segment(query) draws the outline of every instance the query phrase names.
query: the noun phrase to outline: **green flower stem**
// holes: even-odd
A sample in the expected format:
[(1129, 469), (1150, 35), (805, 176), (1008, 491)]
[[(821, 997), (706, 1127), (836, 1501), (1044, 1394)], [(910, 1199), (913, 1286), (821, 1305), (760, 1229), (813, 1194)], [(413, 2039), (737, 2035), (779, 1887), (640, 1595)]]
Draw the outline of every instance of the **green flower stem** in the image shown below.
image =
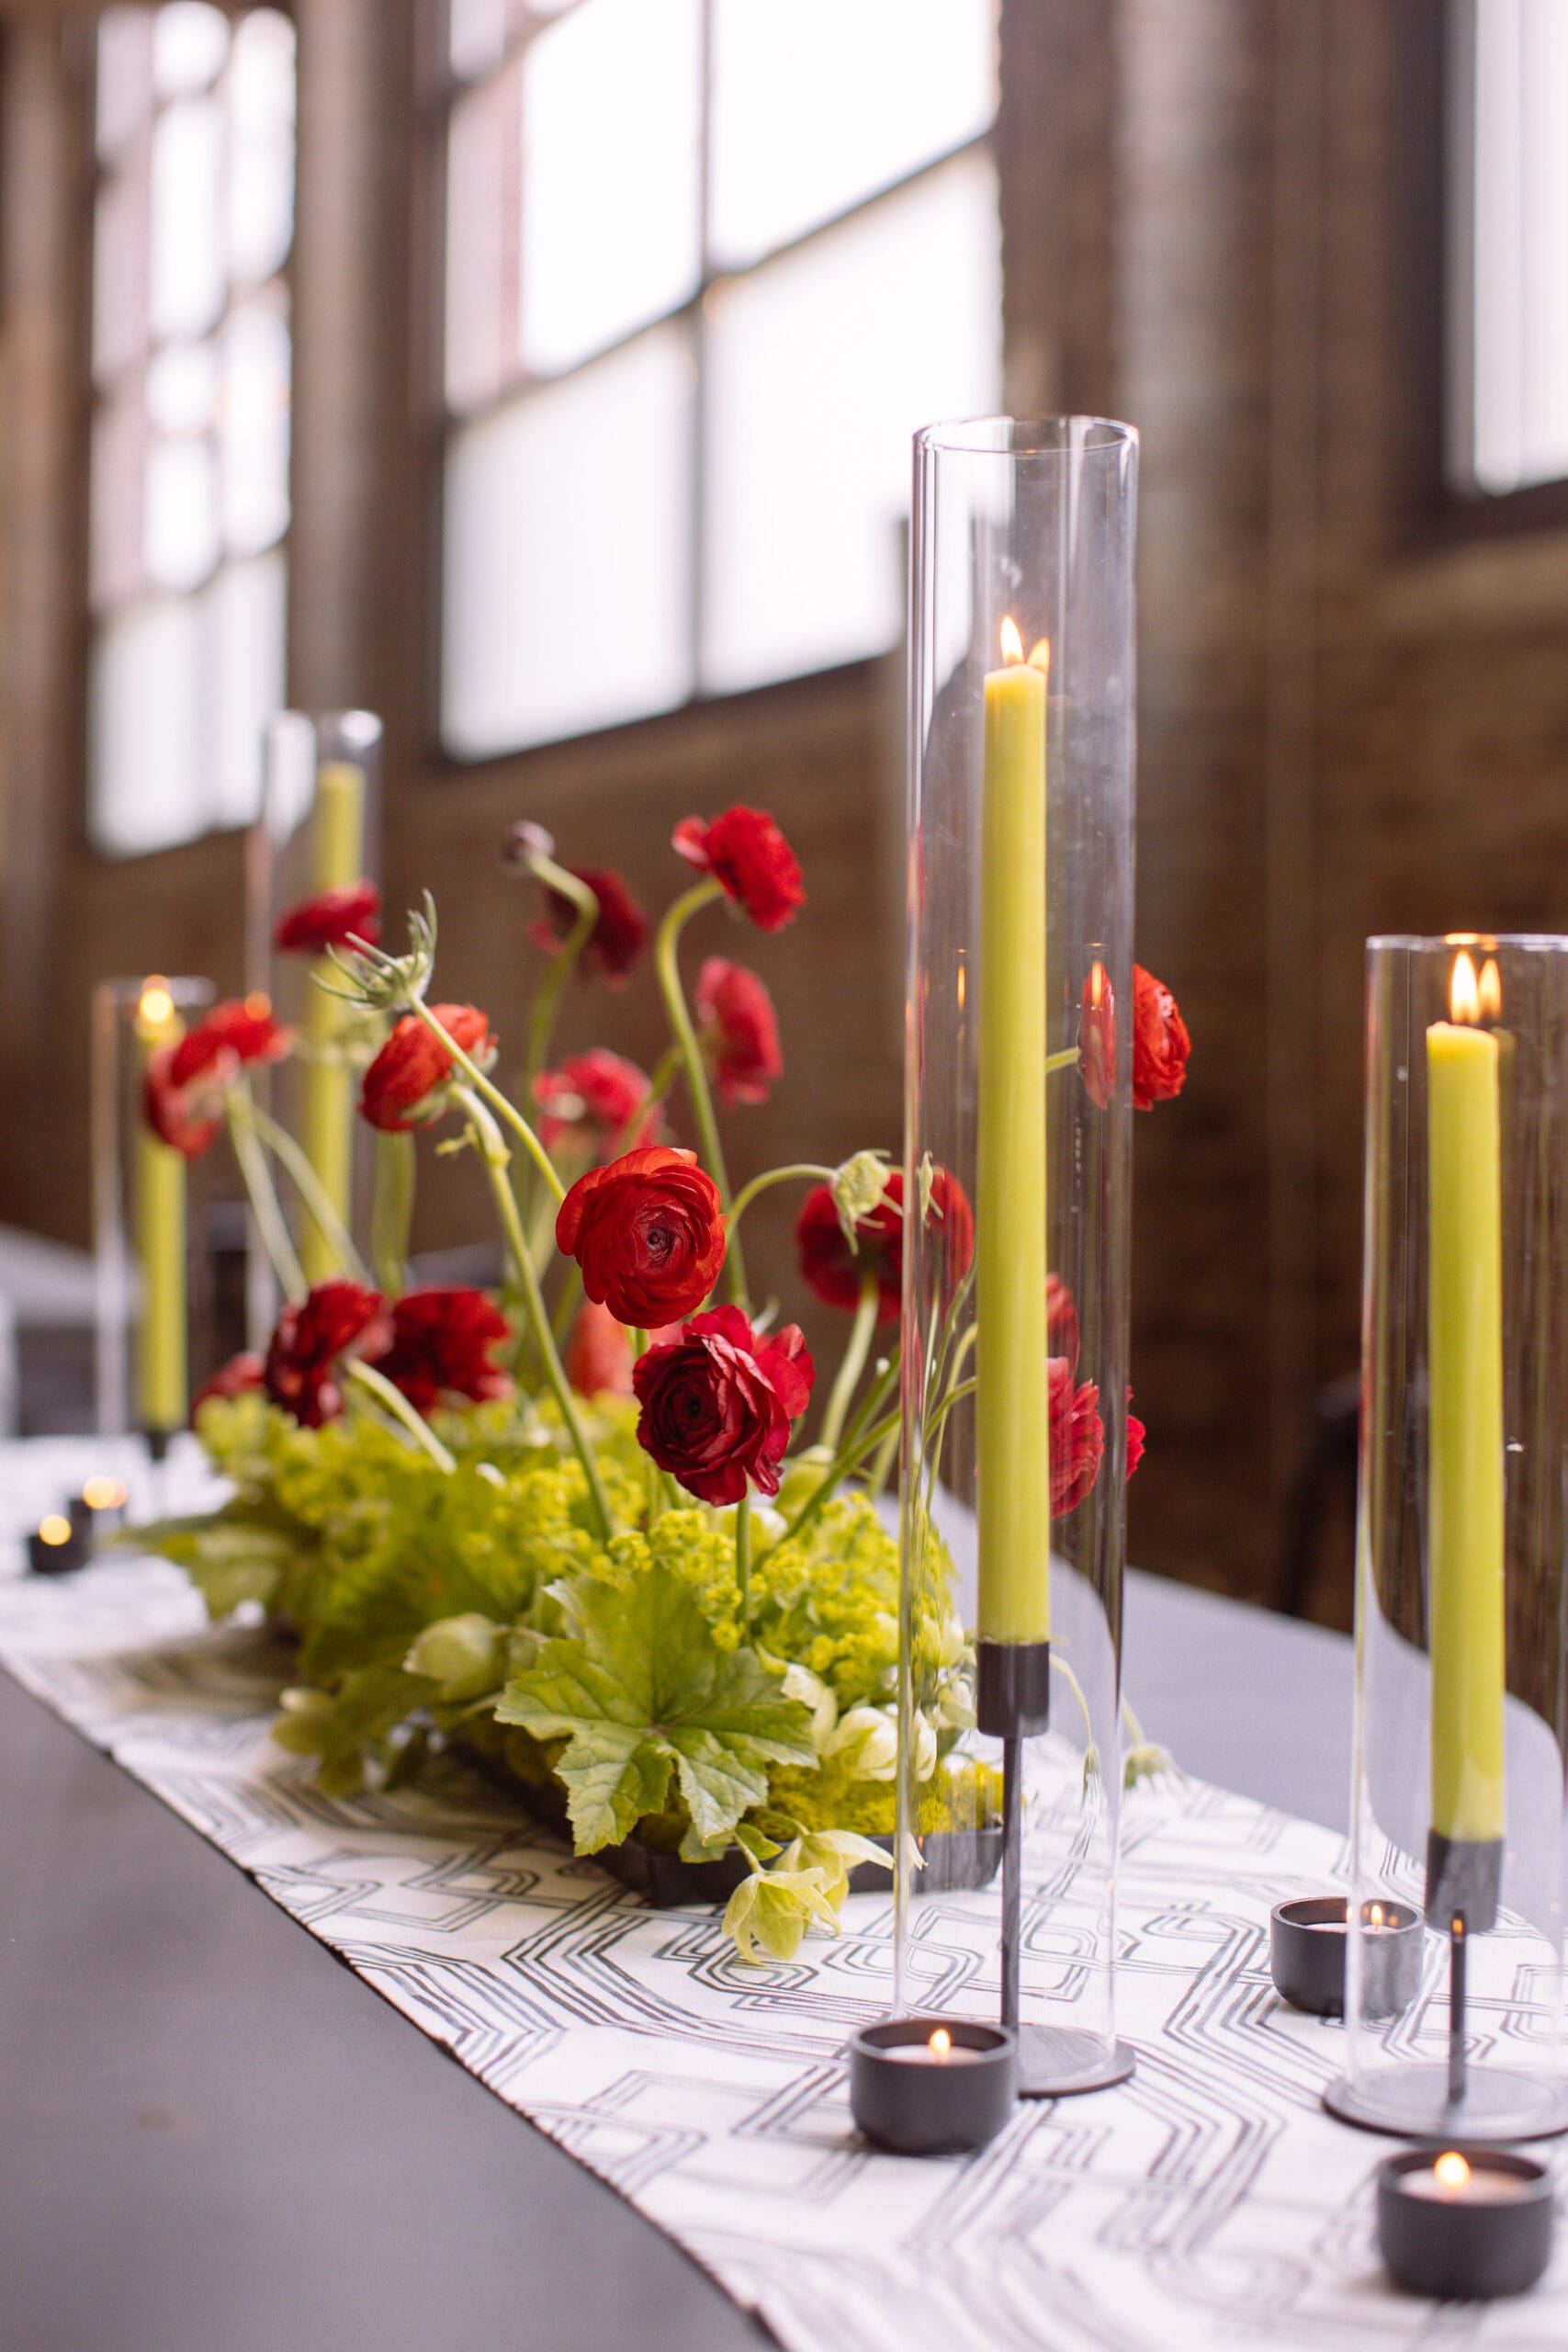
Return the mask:
[(826, 1407), (818, 1442), (830, 1450), (838, 1450), (850, 1404), (865, 1365), (875, 1327), (880, 1301), (880, 1283), (874, 1272), (866, 1272), (862, 1274), (859, 1299), (844, 1352)]
[[(660, 923), (655, 944), (655, 967), (670, 1025), (688, 1085), (704, 1159), (718, 1191), (728, 1216), (732, 1200), (706, 1072), (680, 978), (678, 952), (682, 932), (694, 915), (724, 896), (721, 885), (709, 876), (673, 902)], [(744, 1266), (739, 1242), (731, 1227), (726, 1261), (730, 1298), (744, 1309), (747, 1297)]]
[(874, 1500), (882, 1492), (897, 1458), (902, 1433), (902, 1419), (898, 1416), (872, 1462), (867, 1479), (870, 1496)]
[(615, 1527), (599, 1465), (586, 1437), (551, 1329), (540, 1286), (529, 1257), (519, 1210), (509, 1175), (510, 1154), (494, 1119), (471, 1088), (454, 1086), (453, 1094), (468, 1117), (486, 1168), (540, 1362), (586, 1478), (596, 1534), (607, 1544)]
[(409, 1243), (416, 1180), (416, 1139), (412, 1132), (378, 1131), (375, 1142), (370, 1236), (372, 1263), (378, 1286), (393, 1299), (407, 1288)]
[(774, 1186), (786, 1182), (830, 1182), (836, 1172), (834, 1169), (815, 1163), (793, 1163), (766, 1171), (750, 1181), (736, 1197), (729, 1213), (729, 1230), (732, 1237), (746, 1209), (758, 1195)]
[(616, 1136), (612, 1157), (618, 1157), (630, 1148), (631, 1141), (649, 1116), (664, 1101), (681, 1066), (679, 1047), (671, 1046), (663, 1055), (649, 1078), (647, 1091)]
[(304, 1204), (345, 1274), (367, 1288), (372, 1281), (331, 1198), (306, 1153), (289, 1132), (252, 1101), (247, 1101), (244, 1114), (262, 1142), (287, 1170)]
[(549, 967), (536, 990), (528, 1025), (524, 1091), (525, 1100), (532, 1100), (533, 1081), (547, 1069), (556, 1024), (565, 989), (600, 917), (600, 901), (591, 887), (547, 857), (535, 853), (529, 859), (529, 871), (546, 888), (569, 899), (577, 910), (572, 928), (559, 948), (550, 956)]
[(1080, 1048), (1077, 1046), (1056, 1051), (1046, 1057), (1044, 1068), (1047, 1075), (1059, 1069), (1077, 1064), (1080, 1059)]
[(345, 1366), (348, 1375), (362, 1388), (376, 1398), (380, 1405), (412, 1437), (440, 1470), (450, 1475), (457, 1470), (456, 1459), (401, 1392), (378, 1370), (357, 1358), (349, 1358)]
[(750, 1600), (751, 1489), (748, 1484), (737, 1506), (735, 1533), (737, 1576), (739, 1592), (739, 1614), (743, 1634), (749, 1634), (750, 1625)]
[[(517, 1134), (558, 1204), (565, 1196), (565, 1188), (532, 1125), (452, 1037), (422, 1000), (415, 1000), (409, 1008), (442, 1044), (464, 1074), (473, 1093), (483, 1098)], [(454, 1089), (461, 1096), (468, 1090)]]
[(307, 1295), (308, 1285), (280, 1208), (271, 1173), (253, 1125), (254, 1104), (243, 1084), (229, 1088), (225, 1101), (229, 1137), (246, 1192), (256, 1228), (281, 1290), (291, 1303), (298, 1304)]

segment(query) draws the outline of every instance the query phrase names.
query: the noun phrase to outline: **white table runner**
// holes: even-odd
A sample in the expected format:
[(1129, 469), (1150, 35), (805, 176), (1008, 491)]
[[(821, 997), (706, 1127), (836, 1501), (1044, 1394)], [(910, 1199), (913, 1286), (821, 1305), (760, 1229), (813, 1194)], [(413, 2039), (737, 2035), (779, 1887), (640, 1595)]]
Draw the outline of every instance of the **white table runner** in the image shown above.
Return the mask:
[[(461, 1774), (442, 1792), (328, 1803), (266, 1732), (284, 1660), (257, 1627), (210, 1628), (184, 1577), (162, 1562), (124, 1560), (57, 1581), (14, 1577), (0, 1585), (0, 1663), (209, 1839), (423, 2030), (680, 2243), (797, 2352), (1122, 2352), (1470, 2345), (1557, 2352), (1568, 2339), (1568, 2238), (1544, 2286), (1519, 2304), (1437, 2311), (1389, 2289), (1372, 2245), (1371, 2173), (1391, 2143), (1346, 2131), (1319, 2111), (1318, 2090), (1340, 2068), (1341, 2030), (1290, 2013), (1272, 1996), (1266, 1954), (1269, 1904), (1333, 1881), (1341, 1855), (1330, 1834), (1199, 1783), (1134, 1793), (1124, 1826), (1119, 2030), (1139, 2051), (1132, 2082), (1089, 2099), (1021, 2107), (1008, 2132), (974, 2158), (920, 2162), (867, 2154), (852, 2131), (840, 2051), (847, 2033), (886, 2008), (891, 1906), (885, 1896), (851, 1897), (839, 1939), (809, 1939), (796, 1962), (748, 1969), (734, 1959), (713, 1912), (653, 1913)], [(15, 1531), (56, 1501), (82, 1451), (52, 1444), (0, 1452), (0, 1522)], [(1495, 1937), (1477, 2007), (1483, 2030), (1508, 2031), (1517, 1955)], [(1439, 2000), (1424, 2027), (1440, 2046), (1447, 2020)], [(186, 1503), (196, 1474), (188, 1458), (174, 1471)]]

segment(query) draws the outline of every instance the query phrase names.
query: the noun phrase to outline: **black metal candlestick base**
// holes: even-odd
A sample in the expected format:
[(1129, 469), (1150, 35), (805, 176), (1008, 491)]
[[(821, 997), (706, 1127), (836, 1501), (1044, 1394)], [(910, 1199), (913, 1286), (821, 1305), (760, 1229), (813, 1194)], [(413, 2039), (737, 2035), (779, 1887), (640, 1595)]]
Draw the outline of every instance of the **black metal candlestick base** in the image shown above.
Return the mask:
[(1489, 1932), (1495, 1927), (1500, 1895), (1504, 1847), (1502, 1840), (1450, 1839), (1433, 1830), (1427, 1837), (1426, 1909), (1428, 1923), (1436, 1932), (1448, 1934), (1455, 1918), (1462, 1917), (1471, 1935)]
[(145, 1428), (142, 1432), (149, 1457), (154, 1464), (161, 1464), (167, 1457), (172, 1444), (174, 1432), (160, 1429)]
[(976, 1646), (976, 1721), (979, 1731), (1002, 1741), (1003, 1818), (1000, 2017), (1002, 2028), (1018, 2040), (1017, 2096), (1029, 2099), (1081, 2095), (1127, 2080), (1136, 2063), (1131, 2047), (1117, 2041), (1108, 2052), (1101, 2038), (1078, 2029), (1020, 2024), (1022, 1885), (1022, 1789), (1024, 1740), (1049, 1728), (1050, 1642), (1003, 1644), (980, 1640)]
[[(1454, 2149), (1472, 2167), (1471, 2195), (1422, 2193), (1413, 2183), (1431, 2175), (1437, 2152), (1430, 2147), (1392, 2156), (1379, 2168), (1377, 2210), (1380, 2249), (1395, 2283), (1416, 2294), (1447, 2300), (1481, 2300), (1525, 2292), (1540, 2279), (1550, 2257), (1554, 2214), (1551, 2181), (1542, 2165), (1528, 2158), (1471, 2144)], [(1489, 2199), (1484, 2192), (1489, 2181), (1498, 2193)]]

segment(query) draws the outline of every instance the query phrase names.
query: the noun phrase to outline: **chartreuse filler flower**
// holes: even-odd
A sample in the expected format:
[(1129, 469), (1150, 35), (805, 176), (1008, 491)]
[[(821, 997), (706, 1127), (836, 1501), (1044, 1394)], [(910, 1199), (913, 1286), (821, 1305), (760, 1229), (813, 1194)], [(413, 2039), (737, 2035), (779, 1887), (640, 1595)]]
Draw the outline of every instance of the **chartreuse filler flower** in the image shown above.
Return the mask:
[[(731, 1190), (718, 1137), (713, 1085), (728, 1104), (760, 1099), (782, 1068), (762, 984), (747, 990), (769, 1032), (739, 1084), (734, 1021), (718, 1018), (711, 957), (694, 1022), (679, 965), (685, 926), (710, 909), (772, 933), (792, 922), (806, 895), (788, 842), (764, 813), (740, 808), (678, 828), (675, 848), (701, 875), (656, 925), (653, 959), (671, 1042), (652, 1073), (603, 1050), (550, 1069), (555, 1019), (573, 972), (619, 986), (640, 955), (647, 927), (619, 876), (561, 865), (539, 828), (514, 829), (507, 863), (545, 894), (535, 942), (548, 957), (528, 1026), (522, 1101), (496, 1083), (500, 1045), (478, 1007), (428, 1003), (438, 950), (434, 906), (412, 918), (407, 953), (330, 940), (331, 983), (383, 1040), (364, 1073), (361, 1114), (410, 1145), (408, 1169), (369, 1253), (379, 1289), (344, 1232), (333, 1279), (306, 1293), (269, 1166), (293, 1170), (286, 1136), (234, 1133), (288, 1304), (269, 1351), (223, 1368), (197, 1405), (197, 1431), (231, 1494), (219, 1511), (140, 1532), (191, 1575), (215, 1617), (258, 1605), (296, 1650), (276, 1736), (333, 1796), (397, 1785), (455, 1757), (479, 1764), (590, 1854), (627, 1845), (729, 1869), (726, 1927), (742, 1958), (792, 1956), (808, 1928), (833, 1928), (854, 1871), (888, 1864), (896, 1806), (898, 1556), (877, 1507), (898, 1440), (897, 1348), (874, 1358), (877, 1325), (897, 1295), (904, 1216), (903, 1179), (870, 1150), (836, 1168), (793, 1162)], [(953, 1606), (947, 1554), (931, 1543), (926, 1709), (915, 1724), (921, 1836), (987, 1829), (996, 1815), (995, 1774), (964, 1745), (974, 1721), (972, 1645)], [(477, 1155), (499, 1218), (507, 1270), (502, 1295), (406, 1289), (416, 1139), (440, 1125), (445, 1140), (417, 1148)], [(807, 1188), (800, 1246), (807, 1283), (852, 1318), (813, 1445), (801, 1448), (816, 1371), (800, 1330), (752, 1313), (737, 1228), (760, 1193), (783, 1182)], [(919, 1212), (943, 1219), (965, 1283), (973, 1222), (959, 1189), (940, 1170), (922, 1172)], [(1066, 1376), (1066, 1398), (1093, 1423), (1052, 1504), (1073, 1509), (1099, 1471), (1095, 1400)], [(954, 1350), (950, 1401), (965, 1395), (964, 1351)], [(615, 1094), (585, 1083), (614, 1065)]]

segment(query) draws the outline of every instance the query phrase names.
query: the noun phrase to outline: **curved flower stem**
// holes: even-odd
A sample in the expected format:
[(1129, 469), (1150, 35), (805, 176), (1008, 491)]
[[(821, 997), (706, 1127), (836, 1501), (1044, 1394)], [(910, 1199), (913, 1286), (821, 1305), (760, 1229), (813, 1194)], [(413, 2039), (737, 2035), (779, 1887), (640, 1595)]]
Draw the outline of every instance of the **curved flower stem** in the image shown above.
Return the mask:
[(792, 1163), (766, 1171), (749, 1182), (736, 1197), (729, 1212), (729, 1231), (732, 1236), (746, 1209), (758, 1195), (776, 1185), (789, 1181), (831, 1182), (836, 1170), (816, 1163)]
[(407, 1288), (409, 1243), (416, 1178), (415, 1137), (412, 1132), (379, 1131), (376, 1135), (370, 1229), (371, 1258), (378, 1285), (395, 1299)]
[(1047, 1075), (1065, 1068), (1077, 1064), (1081, 1058), (1080, 1048), (1076, 1046), (1061, 1049), (1047, 1056), (1044, 1067)]
[(283, 1216), (265, 1157), (254, 1127), (254, 1105), (244, 1086), (233, 1086), (227, 1092), (225, 1105), (229, 1136), (246, 1192), (256, 1228), (281, 1290), (293, 1305), (305, 1299), (309, 1287)]
[(415, 1000), (409, 1007), (446, 1048), (468, 1082), (468, 1089), (454, 1089), (460, 1096), (470, 1090), (491, 1105), (519, 1136), (558, 1204), (565, 1196), (565, 1188), (533, 1127), (505, 1095), (457, 1044), (422, 1000)]
[(372, 1286), (370, 1277), (332, 1200), (305, 1152), (289, 1132), (247, 1098), (243, 1114), (260, 1139), (287, 1170), (303, 1203), (344, 1273), (366, 1287)]
[(456, 1459), (427, 1423), (400, 1390), (377, 1369), (359, 1359), (350, 1358), (344, 1366), (348, 1375), (377, 1400), (394, 1420), (406, 1430), (439, 1469), (447, 1474), (457, 1471)]
[(751, 1491), (749, 1483), (737, 1506), (735, 1532), (737, 1576), (739, 1591), (739, 1613), (743, 1635), (750, 1633), (750, 1599)]
[(897, 1455), (902, 1434), (902, 1420), (900, 1416), (895, 1421), (873, 1460), (867, 1476), (869, 1491), (874, 1500), (880, 1496)]
[[(682, 932), (694, 915), (724, 896), (722, 886), (709, 876), (674, 901), (660, 922), (655, 946), (655, 967), (671, 1029), (687, 1081), (704, 1159), (728, 1216), (730, 1209), (731, 1195), (706, 1072), (680, 978), (678, 952)], [(731, 1229), (726, 1261), (729, 1293), (734, 1304), (745, 1307), (747, 1295), (743, 1260), (739, 1240)]]
[(608, 1543), (615, 1525), (599, 1465), (588, 1442), (553, 1335), (540, 1286), (530, 1259), (517, 1204), (508, 1171), (510, 1154), (494, 1119), (471, 1089), (456, 1085), (452, 1093), (468, 1115), (486, 1169), (544, 1374), (553, 1394), (587, 1483), (591, 1507), (600, 1541)]
[(560, 1005), (566, 988), (600, 917), (600, 902), (591, 887), (549, 858), (536, 853), (528, 860), (530, 873), (547, 888), (569, 899), (577, 910), (572, 928), (559, 948), (551, 956), (549, 967), (536, 990), (528, 1024), (524, 1091), (525, 1100), (532, 1100), (533, 1082), (546, 1069)]
[(874, 1330), (880, 1301), (880, 1283), (875, 1274), (868, 1272), (862, 1274), (859, 1299), (844, 1352), (826, 1408), (818, 1442), (835, 1452), (839, 1448), (849, 1405), (865, 1365)]

